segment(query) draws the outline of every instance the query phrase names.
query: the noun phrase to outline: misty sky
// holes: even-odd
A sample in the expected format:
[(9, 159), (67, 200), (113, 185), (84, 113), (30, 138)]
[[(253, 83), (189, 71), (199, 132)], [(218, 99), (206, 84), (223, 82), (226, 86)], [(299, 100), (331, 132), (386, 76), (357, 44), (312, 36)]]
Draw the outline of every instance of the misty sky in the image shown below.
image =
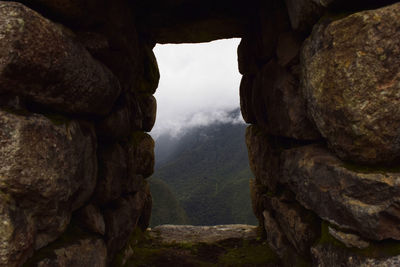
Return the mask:
[(240, 39), (229, 39), (200, 44), (158, 45), (154, 48), (160, 71), (161, 77), (159, 86), (155, 95), (158, 104), (157, 119), (152, 135), (156, 137), (161, 133), (168, 132), (175, 134), (187, 127), (198, 125), (205, 125), (213, 121), (225, 121), (227, 112), (239, 106), (239, 88), (241, 76), (238, 71), (237, 58), (237, 49)]

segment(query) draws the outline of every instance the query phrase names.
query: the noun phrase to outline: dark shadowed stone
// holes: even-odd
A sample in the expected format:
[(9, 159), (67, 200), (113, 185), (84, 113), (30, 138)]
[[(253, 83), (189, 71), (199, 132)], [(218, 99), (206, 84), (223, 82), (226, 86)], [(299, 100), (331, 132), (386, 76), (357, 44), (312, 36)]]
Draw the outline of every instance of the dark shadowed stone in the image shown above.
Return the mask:
[[(27, 115), (18, 115), (0, 111), (0, 199), (3, 206), (1, 215), (9, 224), (1, 224), (0, 232), (6, 240), (1, 245), (5, 255), (0, 258), (0, 265), (11, 266), (18, 265), (33, 248), (38, 249), (46, 245), (57, 238), (65, 229), (71, 217), (71, 212), (82, 206), (92, 194), (96, 183), (97, 174), (96, 145), (93, 129), (79, 124), (75, 121), (65, 121), (59, 118), (52, 121), (44, 116), (35, 114)], [(26, 234), (26, 238), (21, 241), (19, 232)]]
[(266, 186), (270, 191), (274, 192), (276, 187), (278, 177), (277, 176), (277, 170), (279, 170), (279, 152), (274, 145), (273, 140), (263, 129), (255, 125), (250, 125), (246, 130), (246, 142), (248, 150), (249, 161), (250, 167), (256, 179), (256, 183), (262, 186)]
[(121, 196), (123, 188), (123, 184), (128, 178), (128, 168), (127, 153), (125, 149), (118, 143), (113, 143), (115, 144), (101, 145), (100, 144), (98, 154), (99, 162), (99, 176), (95, 192), (95, 197), (97, 203), (104, 204), (117, 199)]
[[(277, 44), (280, 33), (290, 30), (290, 27), (285, 6), (283, 5), (281, 1), (263, 1), (256, 13), (252, 16), (251, 23), (242, 39), (238, 49), (238, 58), (239, 72), (242, 74), (256, 74), (260, 68), (274, 57)], [(274, 13), (270, 11), (274, 9)]]
[(309, 31), (312, 27), (318, 20), (322, 14), (324, 10), (320, 5), (316, 3), (318, 1), (312, 0), (285, 0), (289, 15), (291, 24), (294, 30), (305, 31)]
[(253, 88), (253, 84), (254, 76), (250, 75), (243, 75), (240, 86), (240, 101), (241, 113), (243, 118), (247, 123), (251, 123), (255, 124), (256, 122), (256, 118), (253, 111), (252, 101), (253, 99), (252, 94)]
[(278, 40), (276, 52), (278, 63), (280, 66), (284, 67), (297, 60), (298, 63), (298, 58), (302, 41), (303, 40), (292, 31), (288, 31), (290, 32), (285, 32), (280, 34)]
[(67, 237), (71, 241), (58, 241), (57, 246), (51, 244), (50, 248), (46, 248), (46, 251), (42, 252), (45, 256), (38, 255), (38, 261), (34, 258), (27, 263), (27, 266), (46, 267), (64, 267), (68, 266), (81, 267), (87, 267), (91, 266), (96, 267), (107, 267), (107, 249), (103, 240), (99, 238), (81, 236), (83, 237), (76, 237), (71, 240), (71, 237)]
[(154, 96), (152, 95), (141, 95), (140, 98), (139, 103), (142, 113), (143, 120), (142, 125), (142, 129), (147, 132), (151, 131), (154, 125), (156, 120), (157, 106), (157, 102)]
[(285, 196), (285, 194), (279, 197), (273, 197), (271, 196), (266, 198), (268, 205), (274, 212), (274, 216), (286, 238), (299, 254), (301, 254), (307, 257), (310, 254), (309, 249), (319, 237), (320, 229), (320, 222), (317, 217), (303, 207), (290, 197)]
[(111, 261), (119, 250), (121, 250), (126, 244), (130, 236), (136, 227), (139, 219), (141, 215), (146, 202), (147, 194), (144, 192), (137, 192), (136, 194), (127, 196), (120, 199), (112, 205), (107, 208), (104, 212), (104, 216), (106, 225), (106, 242), (108, 250), (109, 261)]
[(149, 227), (151, 218), (152, 208), (153, 203), (152, 196), (150, 190), (149, 184), (146, 181), (145, 187), (143, 191), (146, 195), (143, 207), (142, 212), (139, 219), (137, 224), (139, 228), (143, 231), (144, 231)]
[(165, 44), (168, 43), (195, 43), (208, 42), (223, 38), (236, 38), (241, 36), (244, 30), (244, 26), (242, 22), (234, 18), (219, 19), (221, 18), (210, 18), (205, 20), (191, 21), (174, 26), (168, 25), (164, 27), (157, 26), (150, 30), (152, 37), (159, 43)]
[(83, 226), (90, 231), (97, 234), (104, 235), (105, 233), (105, 225), (104, 218), (102, 214), (97, 206), (93, 204), (89, 204), (77, 211), (75, 214), (76, 217)]
[(329, 221), (343, 229), (350, 229), (369, 239), (381, 240), (390, 238), (400, 240), (400, 213), (399, 209), (400, 193), (400, 174), (381, 169), (365, 169), (343, 163), (323, 147), (316, 145), (311, 145), (287, 150), (282, 153), (281, 162), (282, 173), (280, 181), (287, 184), (296, 195), (296, 199), (305, 207), (312, 210), (322, 218)]
[(128, 179), (122, 181), (122, 185), (123, 193), (127, 194), (130, 193), (134, 193), (140, 191), (144, 191), (146, 187), (146, 182), (144, 177), (143, 176), (143, 175), (131, 173), (130, 174), (129, 172)]
[(133, 179), (130, 175), (141, 175), (146, 178), (152, 175), (154, 171), (154, 141), (151, 136), (145, 133), (141, 132), (136, 132), (132, 134), (130, 142), (128, 149), (128, 169), (129, 179)]
[(341, 159), (368, 164), (397, 164), (400, 157), (400, 111), (399, 107), (400, 87), (400, 12), (400, 3), (380, 9), (361, 12), (333, 22), (322, 22), (315, 27), (311, 36), (306, 42), (302, 54), (302, 64), (303, 74), (302, 81), (307, 102), (308, 111), (322, 135), (328, 140), (330, 145)]
[(276, 61), (272, 60), (262, 68), (255, 78), (253, 84), (252, 95), (253, 111), (259, 125), (263, 126), (269, 134), (303, 140), (313, 140), (321, 138), (319, 134), (309, 120), (306, 113), (306, 109), (305, 100), (301, 94), (300, 90), (299, 79), (295, 68), (290, 71), (278, 65)]
[(253, 212), (259, 222), (259, 225), (263, 225), (264, 221), (263, 212), (265, 208), (264, 200), (265, 196), (268, 192), (268, 189), (264, 186), (260, 185), (256, 180), (257, 179), (250, 179), (249, 183), (251, 200)]
[(20, 2), (24, 2), (28, 4), (34, 4), (51, 13), (61, 17), (72, 21), (75, 20), (79, 20), (81, 21), (88, 17), (88, 13), (85, 11), (96, 6), (95, 4), (98, 4), (96, 0), (23, 0)]
[(267, 210), (266, 209), (263, 213), (264, 219), (264, 226), (266, 233), (269, 246), (282, 258), (287, 257), (290, 252), (288, 252), (292, 249), (290, 244), (287, 240), (284, 234), (280, 228), (277, 222), (273, 217), (271, 212)]
[(100, 34), (95, 32), (91, 32), (85, 31), (83, 32), (77, 32), (76, 34), (76, 38), (95, 58), (110, 49), (109, 41), (108, 41), (107, 37), (102, 34)]
[(332, 227), (328, 226), (328, 228), (329, 234), (349, 248), (354, 248), (364, 249), (371, 245), (370, 244), (370, 243), (362, 239), (362, 238), (355, 234), (351, 233), (347, 233), (336, 229)]
[(400, 255), (379, 258), (375, 258), (357, 254), (352, 252), (347, 249), (329, 244), (319, 244), (319, 245), (312, 247), (311, 250), (313, 257), (313, 266), (326, 267), (338, 266), (355, 267), (387, 267), (400, 266)]
[(157, 88), (159, 83), (160, 75), (157, 61), (153, 52), (152, 47), (147, 44), (141, 44), (140, 48), (141, 64), (139, 68), (140, 72), (140, 84), (138, 88), (132, 88), (133, 91), (150, 94), (154, 94)]
[(257, 62), (258, 55), (258, 51), (257, 46), (259, 45), (254, 36), (249, 34), (245, 36), (241, 39), (241, 40), (237, 50), (238, 58), (238, 68), (240, 73), (244, 75), (247, 74), (254, 74), (258, 72), (260, 65), (259, 67), (259, 62)]
[[(110, 114), (101, 120), (96, 123), (96, 132), (99, 138), (100, 139), (112, 141), (119, 140), (124, 140), (128, 138), (133, 131), (143, 129), (143, 121), (145, 120), (138, 99), (138, 97), (131, 93), (127, 92), (122, 94), (116, 103), (116, 104)], [(155, 114), (151, 113), (148, 117), (154, 116), (155, 121)], [(149, 109), (148, 112), (152, 111), (152, 108), (145, 106)], [(147, 119), (148, 127), (151, 119)]]
[[(105, 34), (107, 35), (109, 44), (109, 49), (95, 56), (108, 67), (117, 77), (120, 82), (121, 86), (123, 92), (136, 91), (140, 89), (142, 83), (143, 69), (142, 65), (143, 65), (141, 52), (139, 46), (138, 36), (134, 25), (128, 24), (126, 25), (130, 25), (129, 31), (125, 28), (120, 29), (117, 26), (118, 31), (110, 25)], [(125, 32), (127, 33), (121, 36), (120, 32)]]
[(0, 35), (1, 39), (0, 46), (0, 94), (10, 93), (22, 96), (29, 101), (44, 105), (56, 110), (73, 113), (107, 114), (110, 110), (120, 91), (119, 83), (116, 77), (104, 66), (99, 62), (93, 59), (87, 50), (80, 44), (72, 39), (69, 33), (60, 26), (53, 23), (33, 11), (18, 3), (10, 2), (0, 2)]

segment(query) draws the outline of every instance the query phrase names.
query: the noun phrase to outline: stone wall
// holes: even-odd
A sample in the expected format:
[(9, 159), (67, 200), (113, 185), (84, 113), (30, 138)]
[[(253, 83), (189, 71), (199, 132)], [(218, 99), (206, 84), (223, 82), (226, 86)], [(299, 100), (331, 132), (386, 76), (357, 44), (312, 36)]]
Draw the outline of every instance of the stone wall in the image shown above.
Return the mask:
[(151, 211), (151, 196), (145, 179), (152, 174), (154, 165), (154, 141), (146, 132), (151, 130), (155, 122), (156, 104), (153, 94), (158, 85), (159, 75), (157, 64), (152, 49), (155, 44), (142, 36), (135, 27), (135, 14), (124, 1), (101, 2), (95, 1), (46, 1), (38, 0), (21, 3), (0, 1), (0, 94), (1, 98), (0, 119), (0, 219), (0, 266), (21, 266), (25, 261), (27, 266), (105, 266), (110, 264), (115, 256), (124, 246), (136, 228), (147, 229)]
[(243, 76), (240, 88), (242, 115), (250, 125), (246, 135), (250, 164), (255, 177), (250, 183), (254, 210), (269, 244), (288, 266), (311, 264), (315, 266), (392, 266), (400, 262), (400, 203), (399, 134), (400, 111), (398, 107), (400, 83), (400, 4), (390, 0), (378, 1), (303, 0), (237, 1), (185, 0), (117, 1), (95, 0), (25, 0), (17, 2), (0, 1), (0, 266), (114, 266), (121, 263), (130, 251), (123, 250), (133, 233), (147, 228), (151, 211), (151, 197), (146, 181), (154, 167), (154, 142), (148, 134), (155, 122), (156, 101), (153, 95), (158, 85), (159, 74), (156, 60), (152, 50), (156, 43), (200, 42), (235, 37), (243, 38), (238, 49), (239, 71)]
[[(355, 2), (351, 6), (338, 1), (288, 1), (272, 3), (260, 9), (260, 15), (244, 36), (238, 50), (240, 71), (243, 75), (240, 91), (242, 113), (245, 120), (253, 125), (248, 127), (246, 135), (250, 164), (255, 177), (251, 184), (254, 211), (265, 231), (265, 237), (288, 267), (307, 263), (317, 266), (394, 266), (399, 264), (400, 257), (399, 214), (399, 186), (400, 178), (398, 141), (400, 111), (398, 107), (400, 83), (400, 3), (391, 5), (379, 1)], [(273, 15), (265, 16), (271, 9), (275, 10)]]

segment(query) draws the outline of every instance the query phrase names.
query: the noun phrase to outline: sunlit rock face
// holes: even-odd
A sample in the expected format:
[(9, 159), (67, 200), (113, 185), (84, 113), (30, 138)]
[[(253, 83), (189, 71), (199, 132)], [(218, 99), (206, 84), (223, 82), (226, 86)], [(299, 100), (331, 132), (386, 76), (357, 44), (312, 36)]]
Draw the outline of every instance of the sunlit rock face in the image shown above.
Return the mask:
[(400, 83), (400, 34), (399, 3), (377, 10), (361, 12), (333, 22), (323, 21), (315, 26), (312, 34), (305, 44), (302, 55), (303, 65), (303, 88), (307, 103), (308, 111), (321, 133), (328, 141), (330, 146), (340, 158), (355, 162), (367, 164), (397, 164), (400, 156), (399, 130), (400, 120), (400, 111), (398, 106)]
[(400, 4), (395, 1), (290, 0), (250, 1), (172, 0), (166, 1), (22, 0), (14, 2), (0, 0), (0, 266), (109, 266), (117, 266), (121, 259), (127, 262), (132, 254), (130, 241), (137, 231), (147, 229), (150, 220), (152, 201), (146, 179), (154, 170), (154, 142), (148, 133), (154, 125), (157, 106), (154, 96), (160, 77), (157, 62), (152, 50), (156, 43), (204, 42), (223, 38), (242, 37), (238, 52), (239, 71), (243, 76), (240, 90), (242, 115), (250, 125), (245, 136), (254, 177), (251, 181), (252, 203), (266, 242), (279, 256), (284, 266), (304, 264), (315, 266), (398, 266), (399, 241), (399, 131), (398, 92), (400, 88), (400, 46), (399, 25)]

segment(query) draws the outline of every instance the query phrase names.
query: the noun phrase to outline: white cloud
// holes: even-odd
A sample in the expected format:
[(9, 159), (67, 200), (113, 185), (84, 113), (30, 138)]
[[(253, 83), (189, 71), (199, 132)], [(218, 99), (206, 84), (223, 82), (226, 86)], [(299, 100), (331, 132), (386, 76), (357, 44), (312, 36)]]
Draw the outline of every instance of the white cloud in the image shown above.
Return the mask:
[(177, 132), (186, 128), (211, 122), (221, 120), (224, 116), (224, 112), (239, 107), (239, 88), (241, 76), (238, 71), (237, 62), (237, 47), (240, 41), (239, 39), (229, 39), (216, 41), (209, 43), (199, 44), (157, 45), (154, 50), (158, 62), (161, 75), (160, 83), (155, 96), (158, 102), (157, 121), (152, 133), (156, 136), (164, 132)]

